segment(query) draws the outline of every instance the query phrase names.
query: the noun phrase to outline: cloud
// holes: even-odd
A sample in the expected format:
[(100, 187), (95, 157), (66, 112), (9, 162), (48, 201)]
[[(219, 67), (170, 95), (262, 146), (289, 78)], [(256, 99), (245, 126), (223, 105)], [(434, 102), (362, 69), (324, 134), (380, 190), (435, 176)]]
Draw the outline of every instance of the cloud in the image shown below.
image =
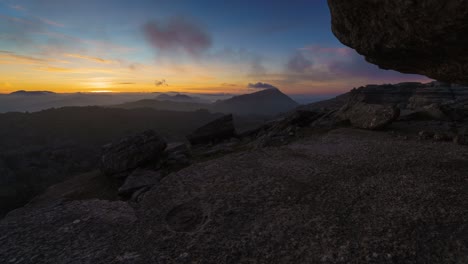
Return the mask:
[(270, 84), (261, 82), (256, 82), (258, 83), (249, 83), (247, 87), (253, 89), (278, 89), (278, 88)]
[(37, 68), (37, 70), (42, 71), (48, 72), (61, 73), (67, 73), (74, 72), (74, 70), (73, 69), (58, 67), (54, 67), (48, 66), (50, 67), (43, 67)]
[(99, 63), (108, 64), (114, 63), (116, 61), (111, 60), (107, 60), (102, 58), (89, 56), (85, 55), (77, 54), (65, 54), (66, 57), (68, 57), (82, 59), (87, 60)]
[(290, 58), (286, 65), (287, 69), (293, 72), (303, 73), (305, 71), (314, 64), (313, 63), (313, 62), (304, 56), (302, 52), (297, 52), (294, 56)]
[(353, 54), (355, 50), (345, 47), (329, 47), (317, 45), (310, 45), (299, 49), (299, 50), (304, 51), (310, 52), (311, 53), (324, 55), (341, 56), (349, 56)]
[(267, 73), (267, 69), (266, 68), (263, 64), (263, 58), (260, 56), (256, 56), (252, 58), (250, 62), (250, 68), (249, 70), (250, 74), (248, 75), (253, 76), (262, 76), (266, 74)]
[(180, 17), (174, 17), (165, 22), (155, 21), (147, 23), (143, 26), (143, 32), (149, 44), (160, 52), (178, 52), (182, 51), (192, 56), (198, 56), (210, 48), (212, 44), (211, 36), (201, 27), (192, 21), (189, 21)]
[(159, 87), (160, 86), (169, 86), (166, 81), (167, 80), (163, 79), (161, 80), (156, 80), (155, 82), (155, 86)]
[(352, 49), (345, 47), (327, 47), (315, 45), (302, 48), (285, 62), (285, 67), (288, 71), (283, 73), (283, 79), (278, 82), (285, 84), (290, 84), (307, 81), (324, 82), (346, 82), (359, 80), (363, 82), (372, 83), (387, 83), (398, 82), (408, 80), (424, 80), (424, 77), (417, 75), (412, 75), (402, 74), (398, 72), (380, 69), (376, 66), (367, 62), (365, 58)]
[(6, 64), (27, 65), (40, 65), (50, 63), (65, 63), (65, 61), (55, 59), (47, 58), (43, 58), (25, 55), (21, 55), (14, 52), (0, 50), (0, 64)]
[(90, 68), (68, 68), (49, 66), (43, 66), (41, 67), (35, 68), (35, 70), (44, 72), (55, 73), (61, 73), (82, 74), (94, 74), (92, 73), (107, 74), (112, 75), (116, 73), (112, 70), (108, 69)]
[(50, 19), (42, 18), (38, 18), (40, 17), (36, 18), (39, 20), (43, 23), (51, 26), (60, 27), (64, 27), (66, 26), (62, 24), (51, 20)]
[(10, 5), (9, 7), (12, 9), (19, 11), (26, 11), (26, 10), (23, 6), (19, 5)]
[(238, 85), (230, 83), (222, 83), (221, 86), (226, 87), (237, 87)]

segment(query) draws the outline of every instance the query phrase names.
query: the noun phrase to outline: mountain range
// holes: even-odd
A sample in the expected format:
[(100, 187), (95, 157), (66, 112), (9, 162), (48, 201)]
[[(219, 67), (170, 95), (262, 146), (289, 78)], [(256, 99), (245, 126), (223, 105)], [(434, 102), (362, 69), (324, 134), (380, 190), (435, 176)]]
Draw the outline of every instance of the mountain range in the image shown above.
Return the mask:
[(153, 99), (146, 99), (112, 106), (114, 107), (127, 109), (138, 108), (151, 108), (160, 110), (181, 111), (195, 111), (201, 109), (205, 109), (212, 112), (231, 113), (237, 115), (245, 115), (272, 116), (289, 111), (298, 106), (298, 103), (283, 93), (278, 89), (267, 89), (258, 92), (236, 96), (223, 100), (219, 100), (213, 103), (199, 103), (197, 98), (179, 94), (174, 96), (166, 95), (161, 95)]

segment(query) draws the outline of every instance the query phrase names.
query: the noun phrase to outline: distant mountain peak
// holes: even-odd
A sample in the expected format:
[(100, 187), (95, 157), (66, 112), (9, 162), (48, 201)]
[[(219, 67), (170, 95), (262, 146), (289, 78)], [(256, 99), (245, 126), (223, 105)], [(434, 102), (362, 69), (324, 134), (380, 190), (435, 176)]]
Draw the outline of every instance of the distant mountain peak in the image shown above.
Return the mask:
[(174, 95), (166, 94), (161, 94), (156, 97), (156, 99), (161, 100), (181, 101), (180, 100), (186, 101), (198, 99), (198, 98), (178, 93)]
[(271, 88), (248, 94), (236, 96), (226, 100), (217, 101), (214, 105), (214, 108), (218, 111), (227, 113), (227, 112), (245, 115), (254, 114), (269, 116), (289, 111), (298, 106), (298, 103), (282, 92), (279, 89)]
[(10, 95), (46, 95), (55, 94), (54, 92), (48, 91), (33, 91), (20, 90), (10, 93)]

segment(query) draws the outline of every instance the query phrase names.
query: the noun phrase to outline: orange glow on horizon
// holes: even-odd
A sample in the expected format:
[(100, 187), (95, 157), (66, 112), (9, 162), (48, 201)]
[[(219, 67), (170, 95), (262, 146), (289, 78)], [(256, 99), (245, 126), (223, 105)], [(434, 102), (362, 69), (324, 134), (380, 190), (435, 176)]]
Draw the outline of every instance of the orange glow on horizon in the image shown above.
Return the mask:
[(94, 91), (90, 91), (90, 93), (116, 93), (115, 91), (109, 90), (92, 90)]
[[(233, 66), (222, 64), (205, 65), (192, 62), (179, 65), (163, 61), (157, 64), (141, 64), (135, 65), (113, 59), (74, 53), (61, 53), (49, 57), (19, 54), (12, 52), (0, 52), (0, 70), (3, 75), (0, 79), (0, 93), (9, 93), (19, 90), (25, 90), (29, 91), (42, 90), (60, 93), (72, 93), (76, 92), (93, 93), (136, 93), (171, 92), (209, 94), (218, 93), (241, 94), (255, 91), (247, 88), (247, 84), (260, 81), (269, 83), (277, 87), (286, 94), (309, 94), (313, 95), (336, 94), (346, 92), (355, 87), (365, 84), (367, 82), (361, 79), (337, 80), (318, 81), (310, 80), (287, 83), (283, 83), (288, 76), (281, 73), (273, 73), (256, 76), (244, 72), (240, 66)], [(167, 85), (155, 86), (155, 80), (167, 79)]]

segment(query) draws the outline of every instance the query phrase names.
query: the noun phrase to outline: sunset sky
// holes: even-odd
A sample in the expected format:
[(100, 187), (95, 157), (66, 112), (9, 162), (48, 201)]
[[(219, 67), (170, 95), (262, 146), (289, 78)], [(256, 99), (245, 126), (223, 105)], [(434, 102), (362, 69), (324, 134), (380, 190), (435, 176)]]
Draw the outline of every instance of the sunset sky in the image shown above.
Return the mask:
[(352, 50), (343, 46), (333, 35), (330, 29), (330, 16), (326, 0), (254, 0), (221, 1), (217, 0), (127, 0), (0, 0), (0, 94), (20, 90), (46, 90), (58, 92), (81, 92), (104, 91), (127, 92), (159, 92), (172, 91), (202, 93), (243, 93), (255, 88), (248, 88), (249, 83), (264, 82), (275, 86), (289, 94), (334, 94), (349, 90), (354, 87), (371, 83), (391, 83), (407, 81), (430, 81), (424, 77), (381, 70), (369, 64)]

